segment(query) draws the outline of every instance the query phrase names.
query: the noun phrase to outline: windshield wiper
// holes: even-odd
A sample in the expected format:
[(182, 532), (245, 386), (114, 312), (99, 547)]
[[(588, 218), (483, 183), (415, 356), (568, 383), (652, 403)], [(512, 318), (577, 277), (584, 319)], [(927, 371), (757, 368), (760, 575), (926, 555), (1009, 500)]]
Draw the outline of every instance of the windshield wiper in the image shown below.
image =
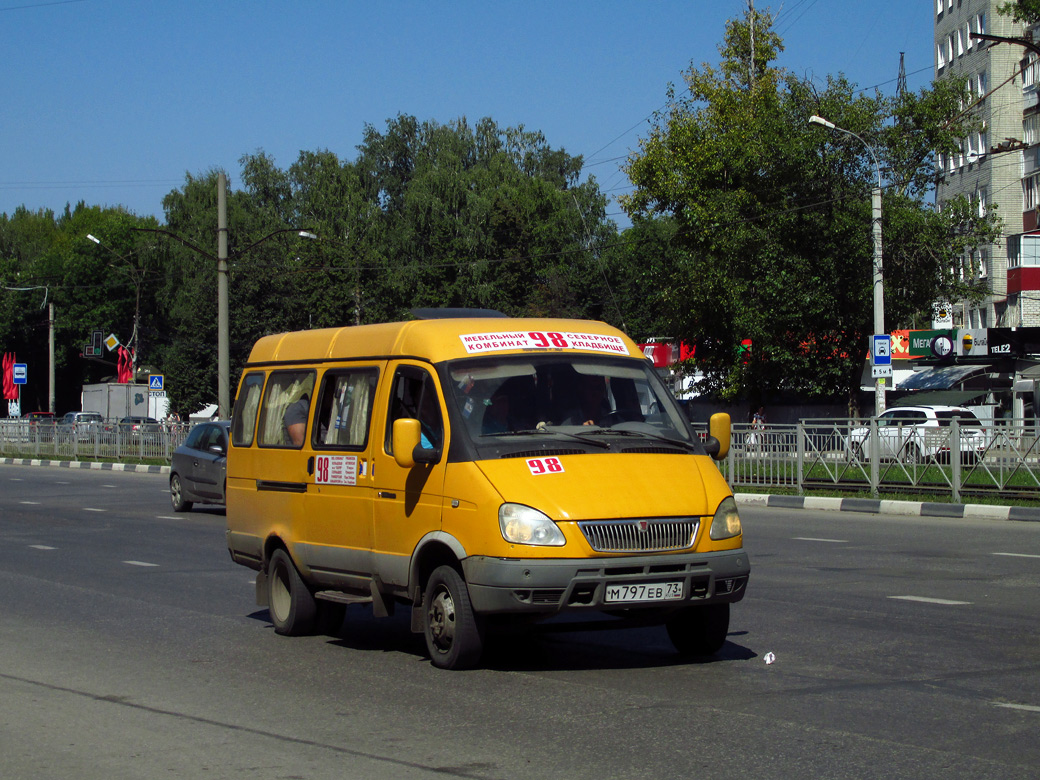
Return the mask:
[(566, 436), (603, 449), (609, 449), (611, 445), (607, 442), (597, 441), (586, 438), (586, 434), (579, 434), (560, 430), (555, 426), (546, 426), (541, 428), (521, 430), (517, 430), (483, 434), (482, 437), (496, 437), (518, 435), (545, 435), (545, 434)]
[(604, 428), (590, 431), (585, 435), (610, 435), (649, 438), (653, 440), (683, 448), (689, 451), (697, 451), (698, 447), (694, 443), (687, 442), (648, 432), (633, 431)]

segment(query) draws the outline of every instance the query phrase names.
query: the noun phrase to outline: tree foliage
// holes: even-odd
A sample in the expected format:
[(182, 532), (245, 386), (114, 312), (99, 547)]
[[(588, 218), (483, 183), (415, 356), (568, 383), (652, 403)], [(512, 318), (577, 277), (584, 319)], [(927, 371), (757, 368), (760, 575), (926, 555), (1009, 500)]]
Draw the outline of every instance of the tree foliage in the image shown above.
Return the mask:
[[(603, 251), (617, 231), (605, 214), (606, 200), (593, 179), (582, 179), (582, 159), (550, 146), (542, 134), (521, 128), (501, 128), (489, 118), (472, 125), (463, 118), (445, 125), (402, 115), (388, 121), (383, 129), (367, 126), (355, 160), (344, 160), (328, 150), (305, 151), (285, 170), (262, 151), (241, 157), (241, 188), (227, 192), (228, 273), (232, 382), (256, 339), (274, 332), (407, 318), (412, 308), (444, 306), (494, 308), (509, 314), (620, 319), (619, 301), (610, 295)], [(78, 407), (79, 385), (115, 374), (114, 365), (86, 360), (79, 355), (94, 328), (116, 333), (125, 342), (135, 339), (140, 364), (164, 373), (174, 410), (191, 413), (215, 398), (217, 382), (217, 183), (219, 170), (192, 176), (164, 198), (165, 226), (120, 211), (80, 205), (62, 215), (21, 211), (0, 217), (0, 276), (7, 287), (39, 285), (47, 289), (4, 295), (0, 340), (7, 349), (32, 350), (34, 366), (46, 367), (46, 315), (22, 306), (48, 298), (58, 306), (59, 384), (70, 389), (58, 401), (59, 410)], [(301, 228), (319, 237), (316, 241), (299, 237)], [(101, 246), (86, 239), (88, 232), (102, 240)]]
[[(728, 23), (719, 66), (691, 67), (684, 75), (686, 91), (670, 90), (670, 102), (626, 167), (636, 189), (621, 202), (632, 218), (671, 217), (676, 223), (675, 240), (683, 252), (668, 275), (662, 301), (673, 335), (697, 345), (697, 367), (703, 374), (701, 389), (727, 398), (746, 397), (753, 405), (787, 391), (804, 398), (844, 396), (853, 402), (868, 333), (872, 331), (872, 257), (870, 189), (883, 177), (886, 321), (892, 328), (943, 295), (954, 299), (983, 293), (962, 271), (964, 251), (992, 239), (997, 226), (993, 214), (978, 218), (978, 207), (959, 200), (937, 211), (923, 202), (935, 181), (935, 153), (954, 149), (974, 123), (959, 107), (965, 96), (963, 83), (939, 83), (935, 89), (893, 97), (860, 94), (841, 76), (830, 78), (822, 89), (771, 65), (783, 47), (766, 14), (750, 11), (745, 18)], [(807, 123), (814, 113), (857, 135), (863, 141)], [(752, 340), (751, 356), (740, 356), (741, 341)]]

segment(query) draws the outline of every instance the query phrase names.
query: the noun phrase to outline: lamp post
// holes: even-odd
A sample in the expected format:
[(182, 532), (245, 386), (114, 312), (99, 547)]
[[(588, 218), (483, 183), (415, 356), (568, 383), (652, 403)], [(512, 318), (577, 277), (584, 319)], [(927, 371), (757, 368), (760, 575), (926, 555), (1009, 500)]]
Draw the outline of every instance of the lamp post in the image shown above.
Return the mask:
[[(155, 233), (168, 236), (213, 262), (217, 266), (218, 276), (218, 416), (222, 419), (227, 419), (230, 415), (230, 368), (228, 295), (227, 291), (228, 253), (226, 240), (227, 232), (226, 223), (223, 218), (218, 218), (218, 256), (215, 256), (183, 238), (167, 230), (151, 228), (130, 228), (134, 231)], [(295, 228), (283, 228), (272, 232), (235, 253), (236, 258), (275, 236), (286, 233), (296, 233), (300, 238), (317, 239), (317, 235), (310, 230)], [(218, 196), (218, 206), (223, 203), (223, 198)]]
[[(884, 315), (882, 232), (882, 186), (881, 171), (877, 155), (872, 147), (858, 135), (840, 127), (818, 115), (813, 115), (808, 120), (810, 124), (816, 124), (853, 137), (859, 141), (866, 147), (874, 162), (877, 175), (877, 184), (872, 190), (872, 218), (873, 264), (872, 284), (873, 288), (873, 334), (881, 335), (885, 334)], [(878, 376), (875, 380), (875, 414), (880, 415), (885, 409), (885, 379)]]
[(144, 269), (135, 269), (128, 256), (124, 257), (93, 235), (88, 233), (86, 238), (106, 250), (126, 264), (126, 269), (115, 266), (109, 266), (126, 274), (134, 285), (135, 293), (135, 308), (133, 330), (128, 345), (131, 358), (131, 383), (137, 380), (137, 360), (141, 294), (141, 289), (144, 279)]

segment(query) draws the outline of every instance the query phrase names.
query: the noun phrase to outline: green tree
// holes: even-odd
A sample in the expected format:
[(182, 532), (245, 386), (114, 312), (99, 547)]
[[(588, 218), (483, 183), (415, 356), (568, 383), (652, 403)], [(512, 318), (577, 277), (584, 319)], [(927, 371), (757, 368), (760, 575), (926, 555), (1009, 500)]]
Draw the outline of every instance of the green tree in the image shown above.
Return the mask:
[[(750, 11), (745, 18), (728, 23), (718, 68), (707, 64), (684, 73), (687, 92), (670, 91), (671, 102), (626, 168), (636, 189), (621, 202), (632, 217), (670, 216), (676, 224), (675, 240), (683, 249), (664, 286), (662, 301), (674, 336), (697, 344), (697, 362), (705, 377), (700, 388), (727, 398), (745, 397), (753, 407), (778, 393), (791, 392), (802, 398), (855, 397), (866, 337), (872, 330), (872, 243), (870, 237), (870, 189), (878, 180), (871, 149), (877, 152), (886, 181), (884, 201), (886, 309), (901, 316), (924, 307), (943, 293), (980, 294), (961, 282), (962, 251), (993, 238), (995, 218), (970, 218), (966, 202), (936, 212), (922, 200), (934, 180), (934, 150), (951, 149), (973, 124), (970, 115), (958, 113), (957, 98), (965, 96), (962, 83), (895, 98), (858, 94), (842, 76), (829, 79), (824, 90), (771, 66), (783, 46), (766, 14)], [(806, 123), (816, 113), (862, 137), (870, 147)], [(752, 341), (751, 355), (739, 354), (744, 339)]]
[(1009, 16), (1015, 21), (1019, 21), (1031, 25), (1040, 22), (1040, 0), (1014, 0), (1014, 2), (1007, 2), (997, 7), (999, 13)]

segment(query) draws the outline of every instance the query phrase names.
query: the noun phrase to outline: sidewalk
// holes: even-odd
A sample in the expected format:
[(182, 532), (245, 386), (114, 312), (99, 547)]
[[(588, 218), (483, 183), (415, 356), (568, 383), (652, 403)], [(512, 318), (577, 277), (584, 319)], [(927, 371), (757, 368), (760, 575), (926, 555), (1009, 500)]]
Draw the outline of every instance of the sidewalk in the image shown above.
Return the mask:
[[(1040, 522), (1040, 507), (1002, 506), (993, 505), (903, 501), (875, 499), (734, 493), (735, 500), (740, 505), (813, 510), (842, 511), (872, 514), (888, 514), (910, 516), (985, 519)], [(169, 474), (170, 466), (142, 465), (85, 461), (65, 461), (30, 459), (0, 458), (0, 465), (23, 465), (124, 472)]]

